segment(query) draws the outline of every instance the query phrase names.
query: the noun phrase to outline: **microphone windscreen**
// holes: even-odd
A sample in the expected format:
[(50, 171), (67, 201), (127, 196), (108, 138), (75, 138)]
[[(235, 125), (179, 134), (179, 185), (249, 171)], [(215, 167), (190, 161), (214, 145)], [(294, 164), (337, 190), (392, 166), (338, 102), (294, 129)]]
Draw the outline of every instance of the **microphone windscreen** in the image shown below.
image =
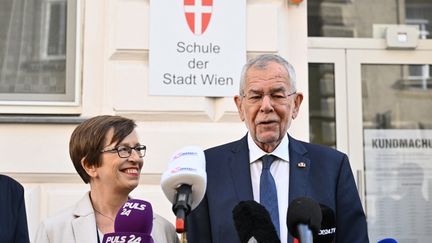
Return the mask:
[(103, 238), (102, 243), (111, 243), (130, 242), (149, 243), (154, 243), (154, 242), (150, 234), (139, 233), (131, 232), (117, 232), (113, 233), (106, 233)]
[(205, 158), (203, 150), (196, 146), (188, 146), (175, 152), (168, 165), (168, 169), (162, 174), (161, 181), (161, 186), (164, 193), (171, 203), (175, 204), (175, 196), (179, 187), (184, 184), (192, 186), (192, 201), (191, 210), (197, 207), (203, 198), (206, 190), (207, 180)]
[(335, 215), (333, 210), (327, 206), (322, 204), (319, 204), (321, 210), (322, 216), (321, 226), (317, 236), (315, 237), (313, 242), (316, 243), (332, 243), (334, 240), (336, 232), (336, 220)]
[(312, 199), (304, 197), (299, 197), (301, 198), (294, 199), (290, 204), (288, 208), (287, 217), (287, 226), (289, 231), (294, 238), (299, 238), (299, 234), (297, 228), (298, 225), (301, 224), (307, 225), (315, 236), (317, 235), (321, 226), (322, 216), (321, 209), (318, 203)]
[(242, 201), (237, 204), (232, 211), (234, 223), (236, 229), (240, 239), (241, 243), (248, 243), (253, 237), (257, 242), (264, 243), (280, 243), (276, 230), (272, 222), (269, 214), (265, 207), (253, 200), (248, 201)]
[(120, 209), (117, 214), (114, 224), (114, 228), (116, 233), (121, 232), (133, 232), (146, 234), (150, 234), (152, 230), (153, 222), (153, 212), (151, 204), (149, 202), (137, 199), (129, 199)]
[(385, 238), (387, 239), (383, 239), (377, 242), (378, 243), (396, 243), (398, 242), (394, 239), (390, 238)]

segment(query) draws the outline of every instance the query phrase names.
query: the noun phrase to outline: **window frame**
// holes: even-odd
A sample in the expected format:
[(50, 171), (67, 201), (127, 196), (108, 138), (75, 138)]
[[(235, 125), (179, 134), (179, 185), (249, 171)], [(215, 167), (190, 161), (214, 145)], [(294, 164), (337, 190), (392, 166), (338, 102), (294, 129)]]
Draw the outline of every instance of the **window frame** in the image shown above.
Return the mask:
[[(82, 6), (82, 0), (67, 0), (67, 5), (66, 54), (65, 93), (61, 94), (37, 93), (31, 93), (27, 94), (19, 93), (0, 93), (0, 113), (15, 114), (81, 114), (81, 58), (82, 28), (81, 30), (83, 9)], [(55, 56), (49, 57), (41, 53), (47, 50), (45, 45), (48, 44), (47, 36), (41, 38), (40, 49), (40, 61), (46, 61), (57, 60), (61, 58), (60, 56)], [(45, 0), (42, 5), (43, 11), (53, 3), (59, 2), (56, 0)], [(49, 17), (45, 16), (42, 20), (42, 25), (46, 25)], [(43, 35), (49, 34), (47, 33), (40, 33)]]

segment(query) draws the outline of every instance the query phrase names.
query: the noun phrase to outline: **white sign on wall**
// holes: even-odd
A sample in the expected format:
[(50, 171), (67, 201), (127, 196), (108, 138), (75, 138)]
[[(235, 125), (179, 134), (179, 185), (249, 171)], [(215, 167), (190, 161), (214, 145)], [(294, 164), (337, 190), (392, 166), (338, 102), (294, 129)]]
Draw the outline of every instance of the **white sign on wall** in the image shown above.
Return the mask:
[(245, 34), (245, 15), (246, 5), (245, 0), (186, 0), (180, 1), (150, 0), (150, 36), (149, 65), (150, 69), (149, 94), (154, 95), (203, 96), (217, 97), (232, 96), (238, 93), (241, 70), (246, 60)]

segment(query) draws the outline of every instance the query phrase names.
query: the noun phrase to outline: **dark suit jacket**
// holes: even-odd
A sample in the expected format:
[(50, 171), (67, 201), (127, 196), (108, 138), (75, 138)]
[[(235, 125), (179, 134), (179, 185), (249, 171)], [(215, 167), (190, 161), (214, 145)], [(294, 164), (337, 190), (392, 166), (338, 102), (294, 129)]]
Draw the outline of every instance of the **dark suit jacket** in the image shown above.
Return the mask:
[[(333, 209), (336, 215), (336, 243), (368, 243), (367, 228), (365, 216), (360, 200), (348, 159), (346, 155), (333, 149), (296, 140), (289, 136), (289, 154), (290, 158), (289, 185), (289, 201), (301, 197), (309, 197)], [(233, 223), (232, 210), (241, 200), (253, 200), (253, 195), (251, 181), (249, 157), (249, 151), (247, 143), (247, 135), (240, 140), (205, 150), (207, 178), (207, 185), (206, 194), (203, 200), (199, 205), (188, 217), (188, 237), (189, 243), (239, 243), (240, 241)], [(296, 165), (300, 162), (304, 162), (307, 167), (301, 168)], [(293, 239), (289, 235), (289, 242), (293, 243)]]
[(0, 242), (11, 243), (28, 243), (29, 241), (28, 229), (26, 216), (24, 196), (24, 190), (22, 186), (16, 181), (9, 177), (4, 175), (0, 175)]

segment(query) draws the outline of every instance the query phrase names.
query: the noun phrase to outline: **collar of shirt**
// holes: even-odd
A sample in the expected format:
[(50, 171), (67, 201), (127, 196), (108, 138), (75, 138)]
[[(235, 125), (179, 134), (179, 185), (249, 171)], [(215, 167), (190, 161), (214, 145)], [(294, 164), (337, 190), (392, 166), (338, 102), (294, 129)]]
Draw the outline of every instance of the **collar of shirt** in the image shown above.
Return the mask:
[[(289, 161), (289, 152), (288, 150), (289, 142), (287, 134), (285, 134), (285, 135), (280, 143), (276, 148), (275, 150), (270, 153), (268, 153), (271, 154), (275, 156), (284, 161)], [(256, 162), (258, 160), (264, 155), (268, 154), (264, 151), (256, 145), (249, 132), (247, 138), (248, 142), (250, 163)]]

